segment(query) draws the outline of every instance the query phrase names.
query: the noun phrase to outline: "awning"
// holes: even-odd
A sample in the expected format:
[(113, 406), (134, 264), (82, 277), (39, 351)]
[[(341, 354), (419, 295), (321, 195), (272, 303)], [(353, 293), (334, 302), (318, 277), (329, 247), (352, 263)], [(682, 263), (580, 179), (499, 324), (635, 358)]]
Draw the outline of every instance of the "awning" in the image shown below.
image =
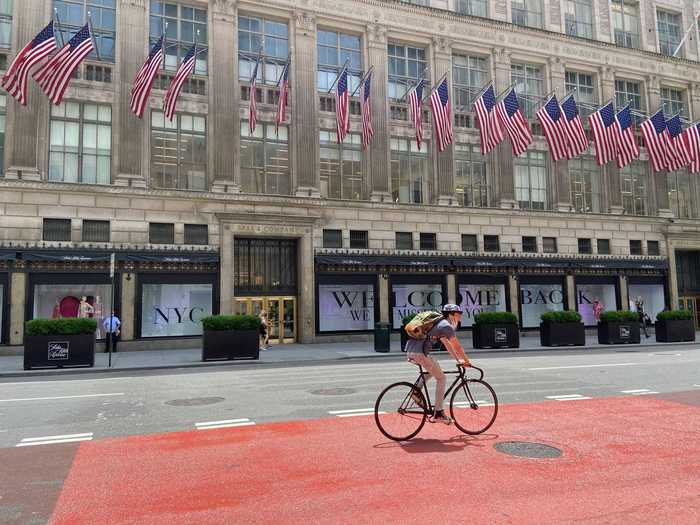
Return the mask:
[[(205, 252), (128, 252), (96, 251), (82, 251), (73, 249), (64, 251), (56, 250), (46, 250), (18, 251), (22, 259), (27, 261), (42, 262), (109, 262), (112, 252), (116, 254), (116, 261), (144, 262), (186, 264), (219, 263), (219, 253)], [(13, 260), (16, 252), (11, 253)], [(10, 260), (2, 258), (0, 253), (0, 260)]]

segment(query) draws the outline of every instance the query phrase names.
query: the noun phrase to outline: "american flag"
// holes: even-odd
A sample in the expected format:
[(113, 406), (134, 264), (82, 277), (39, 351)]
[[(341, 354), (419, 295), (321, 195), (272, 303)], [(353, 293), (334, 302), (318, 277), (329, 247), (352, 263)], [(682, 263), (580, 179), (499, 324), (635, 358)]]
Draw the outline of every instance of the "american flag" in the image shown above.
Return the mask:
[(372, 72), (369, 72), (364, 81), (362, 88), (361, 106), (362, 112), (362, 142), (363, 150), (367, 148), (374, 134), (372, 123), (371, 102), (371, 90)]
[(696, 173), (700, 172), (700, 123), (695, 123), (684, 131), (684, 136), (687, 148), (691, 159), (690, 170), (692, 173)]
[(60, 105), (73, 73), (81, 63), (94, 49), (93, 39), (88, 25), (86, 23), (55, 56), (32, 75), (53, 104)]
[(567, 157), (567, 153), (569, 149), (569, 143), (564, 119), (557, 99), (554, 94), (537, 112), (536, 116), (543, 128), (544, 134), (549, 146), (551, 158), (555, 162)]
[(611, 101), (589, 116), (589, 125), (592, 132), (593, 140), (595, 145), (597, 161), (599, 165), (603, 165), (609, 162), (617, 156), (618, 144), (618, 131), (616, 127), (615, 114), (613, 102)]
[(566, 133), (569, 141), (569, 148), (566, 156), (570, 159), (580, 155), (587, 151), (589, 146), (589, 140), (584, 128), (573, 94), (569, 94), (561, 103), (561, 107), (564, 117)]
[(676, 171), (690, 163), (692, 159), (689, 151), (683, 138), (683, 126), (679, 115), (676, 115), (666, 122), (670, 140), (670, 160), (667, 168), (669, 172)]
[(671, 162), (671, 148), (670, 137), (662, 109), (659, 109), (655, 114), (642, 123), (641, 130), (649, 156), (652, 162), (653, 169), (657, 172), (666, 169)]
[(447, 78), (443, 78), (437, 88), (432, 91), (430, 98), (430, 102), (432, 113), (434, 126), (439, 152), (443, 152), (453, 141), (453, 129), (452, 125), (448, 84)]
[(347, 67), (344, 67), (338, 78), (336, 90), (336, 112), (337, 134), (337, 143), (342, 143), (350, 130), (349, 111), (349, 105), (350, 101), (348, 85), (348, 74)]
[(493, 150), (497, 145), (501, 143), (504, 137), (504, 131), (500, 123), (494, 110), (496, 103), (496, 98), (492, 83), (486, 89), (473, 105), (477, 120), (478, 120), (481, 140), (481, 154), (485, 155)]
[(175, 113), (178, 98), (184, 84), (187, 80), (189, 76), (194, 70), (196, 62), (196, 44), (190, 48), (176, 72), (166, 93), (164, 100), (164, 109), (165, 115), (171, 122)]
[(144, 113), (154, 80), (162, 64), (164, 53), (164, 37), (161, 37), (151, 50), (146, 60), (136, 75), (131, 91), (130, 109), (137, 117), (142, 118)]
[(288, 102), (289, 86), (289, 61), (286, 62), (282, 75), (280, 85), (280, 90), (275, 129), (278, 135), (280, 125), (286, 121), (286, 115)]
[(411, 111), (411, 115), (415, 129), (416, 135), (416, 142), (419, 151), (421, 149), (423, 134), (423, 111), (422, 107), (423, 89), (424, 80), (422, 78), (415, 87), (408, 95), (408, 100)]
[(621, 169), (628, 165), (640, 156), (640, 149), (634, 131), (631, 111), (628, 105), (616, 114), (616, 118), (618, 129), (617, 165)]
[(255, 64), (253, 71), (251, 75), (249, 93), (249, 105), (248, 126), (250, 135), (253, 135), (255, 131), (257, 122), (257, 102), (256, 98), (257, 88), (257, 77), (260, 60), (260, 55)]
[(40, 32), (19, 52), (10, 65), (1, 82), (2, 87), (23, 106), (27, 106), (27, 99), (28, 77), (31, 68), (40, 62), (57, 48), (54, 31), (54, 22), (52, 21)]
[(530, 127), (521, 110), (518, 101), (515, 89), (511, 88), (507, 95), (497, 104), (496, 111), (502, 125), (507, 131), (511, 142), (513, 155), (517, 157), (521, 155), (528, 147), (532, 143), (533, 137)]

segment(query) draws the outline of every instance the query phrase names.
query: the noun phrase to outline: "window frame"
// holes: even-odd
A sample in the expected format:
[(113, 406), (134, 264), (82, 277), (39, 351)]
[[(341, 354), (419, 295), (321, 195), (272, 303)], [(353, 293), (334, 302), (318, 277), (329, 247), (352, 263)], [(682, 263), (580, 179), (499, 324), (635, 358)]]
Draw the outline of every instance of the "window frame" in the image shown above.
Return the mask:
[(501, 249), (500, 248), (500, 239), (499, 235), (483, 235), (484, 243), (484, 252), (495, 253), (500, 253)]
[(5, 26), (7, 29), (7, 42), (0, 41), (0, 49), (7, 50), (11, 50), (12, 46), (12, 34), (13, 12), (13, 1), (15, 0), (10, 0), (10, 9), (8, 13), (4, 13), (0, 12), (0, 26)]
[[(471, 54), (465, 54), (457, 52), (453, 52), (452, 57), (452, 82), (454, 97), (454, 102), (455, 112), (460, 113), (472, 113), (472, 99), (483, 87), (491, 78), (489, 63), (490, 58)], [(465, 61), (462, 65), (457, 62), (461, 60)], [(460, 81), (466, 78), (466, 82)]]
[[(241, 140), (240, 162), (242, 191), (249, 194), (288, 195), (293, 191), (289, 136), (289, 126), (280, 125), (279, 129), (282, 133), (278, 134), (274, 131), (275, 127), (274, 123), (266, 123), (258, 122), (255, 131), (256, 135), (250, 137), (248, 120), (241, 120), (240, 126)], [(258, 147), (262, 146), (262, 153), (264, 160), (263, 166), (248, 167), (243, 165), (243, 151), (244, 143), (254, 143)], [(244, 185), (245, 180), (243, 172), (244, 169), (254, 171), (254, 182), (257, 187), (260, 174), (263, 178), (264, 186), (263, 191), (247, 191)], [(268, 164), (268, 160), (284, 160), (276, 155), (282, 150), (281, 145), (286, 145), (286, 166), (282, 165)], [(274, 157), (268, 157), (268, 146), (273, 149)], [(268, 187), (277, 188), (276, 192), (268, 191)], [(275, 177), (274, 184), (270, 184), (270, 177)], [(280, 140), (280, 134), (285, 138)]]
[(611, 243), (610, 239), (605, 238), (596, 239), (596, 253), (599, 255), (611, 255), (612, 253), (611, 247)]
[[(570, 197), (572, 206), (577, 213), (591, 213), (596, 214), (602, 212), (602, 175), (601, 170), (593, 156), (584, 155), (569, 160), (568, 165), (568, 170), (570, 186)], [(583, 192), (576, 191), (577, 186), (583, 186)]]
[[(594, 6), (592, 0), (565, 0), (563, 11), (565, 30), (565, 34), (576, 37), (590, 39), (595, 39), (595, 23), (593, 14)], [(588, 23), (579, 20), (577, 15), (583, 12), (588, 12), (590, 16)], [(573, 15), (573, 27), (570, 32), (570, 23), (567, 19), (569, 15)], [(588, 28), (587, 34), (581, 34), (580, 27)], [(573, 13), (570, 12), (572, 7)]]
[[(474, 253), (479, 252), (478, 239), (478, 235), (474, 234), (461, 234), (461, 247), (463, 252)], [(474, 250), (467, 249), (470, 245), (474, 247)], [(473, 246), (471, 243), (473, 240)]]
[[(567, 69), (565, 72), (565, 87), (567, 92), (574, 91), (579, 113), (585, 126), (588, 126), (587, 117), (594, 112), (599, 104), (599, 100), (595, 73)], [(582, 77), (586, 77), (590, 78), (590, 84), (581, 81)], [(583, 92), (586, 96), (582, 97)]]
[[(623, 169), (619, 170), (620, 184), (620, 188), (622, 199), (623, 213), (627, 215), (638, 216), (645, 216), (649, 215), (649, 188), (650, 180), (648, 167), (646, 162), (635, 160)], [(637, 191), (640, 187), (639, 183), (642, 178), (643, 185), (641, 185), (642, 191)], [(625, 191), (628, 187), (630, 191)]]
[(629, 242), (630, 255), (634, 255), (639, 256), (644, 255), (643, 248), (643, 243), (641, 239), (630, 239)]
[[(479, 146), (472, 144), (455, 144), (454, 156), (455, 168), (454, 176), (456, 197), (462, 207), (488, 208), (492, 191), (489, 182), (487, 157), (481, 155)], [(481, 173), (475, 173), (475, 165), (479, 165)], [(468, 174), (462, 169), (467, 168)]]
[(591, 238), (577, 238), (578, 253), (584, 255), (589, 255), (593, 253), (592, 241)]
[[(395, 250), (414, 250), (414, 241), (412, 232), (396, 231), (395, 234)], [(403, 242), (409, 240), (410, 240), (410, 247), (408, 248), (403, 247)]]
[[(612, 39), (615, 44), (621, 47), (632, 49), (641, 49), (641, 24), (639, 2), (631, 2), (627, 0), (611, 0), (610, 4), (611, 14), (611, 23)], [(634, 17), (635, 22), (635, 28), (628, 27), (627, 22)], [(616, 27), (616, 16), (618, 16), (622, 23), (622, 27)], [(634, 8), (634, 13), (630, 12)]]
[(521, 247), (523, 253), (538, 253), (537, 238), (536, 236), (522, 236), (521, 241)]
[[(428, 204), (432, 196), (432, 189), (430, 167), (429, 142), (425, 141), (420, 151), (414, 150), (416, 144), (414, 139), (399, 137), (390, 137), (390, 168), (392, 195), (393, 201), (397, 203), (420, 204)], [(401, 200), (402, 183), (408, 171), (408, 188), (409, 200)], [(414, 170), (420, 161), (421, 175), (416, 179)], [(402, 161), (408, 162), (408, 170), (402, 170), (401, 166)], [(394, 148), (394, 145), (401, 146), (406, 145), (405, 149)], [(398, 163), (398, 177), (395, 176), (396, 163)], [(401, 156), (406, 158), (394, 158)]]
[[(209, 186), (208, 173), (208, 163), (207, 116), (188, 113), (176, 113), (169, 128), (168, 121), (163, 112), (159, 111), (151, 111), (151, 118), (150, 137), (151, 145), (150, 168), (150, 181), (152, 187), (160, 189), (171, 189), (193, 191), (207, 191)], [(154, 184), (155, 178), (155, 156), (156, 147), (155, 143), (156, 137), (154, 136), (156, 132), (163, 134), (170, 134), (175, 133), (177, 146), (177, 183), (176, 187)], [(194, 153), (196, 145), (196, 139), (199, 138), (204, 143), (204, 150), (202, 154), (203, 164), (191, 163), (192, 167), (199, 165), (203, 167), (203, 188), (195, 188), (196, 184), (182, 186), (183, 177), (189, 176), (184, 172), (187, 162), (183, 162), (183, 152), (187, 149), (183, 144), (183, 136), (191, 137), (192, 143), (192, 153)], [(192, 119), (192, 130), (183, 129), (182, 120), (187, 118)], [(195, 124), (200, 121), (203, 123), (204, 131), (195, 130)], [(162, 118), (163, 128), (154, 124), (154, 118)], [(162, 164), (167, 167), (174, 164)]]
[[(185, 56), (196, 40), (199, 46), (200, 42), (203, 49), (197, 51), (197, 56), (193, 76), (207, 77), (209, 73), (208, 54), (208, 38), (209, 32), (208, 7), (200, 4), (191, 4), (174, 0), (150, 0), (148, 12), (149, 16), (149, 40), (151, 47), (159, 40), (163, 32), (164, 23), (169, 23), (166, 38), (166, 50), (163, 62), (163, 69), (171, 74), (177, 70)], [(193, 25), (193, 41), (183, 40), (183, 24), (189, 24)], [(165, 15), (165, 5), (177, 7), (177, 14), (173, 17)], [(192, 9), (192, 19), (183, 18), (182, 9)], [(163, 4), (163, 13), (154, 13), (153, 6), (158, 3)], [(174, 47), (176, 47), (175, 63), (170, 62), (169, 57), (174, 56), (167, 52)], [(174, 39), (169, 21), (177, 20)], [(204, 12), (204, 22), (197, 20), (197, 12)], [(197, 37), (196, 31), (201, 30), (203, 25), (204, 34)], [(153, 32), (159, 25), (162, 33)], [(159, 20), (154, 26), (154, 20)]]
[[(536, 112), (539, 108), (541, 104), (541, 100), (545, 93), (545, 83), (544, 66), (538, 64), (517, 62), (511, 64), (511, 81), (515, 86), (515, 90), (517, 95), (524, 115), (527, 119), (534, 120), (536, 116)], [(531, 88), (536, 84), (537, 90), (533, 91)]]
[[(81, 225), (81, 238), (82, 242), (101, 242), (106, 243), (110, 242), (111, 238), (111, 225), (109, 220), (99, 220), (83, 219)], [(93, 225), (97, 226), (97, 224), (104, 226), (106, 223), (107, 229), (107, 239), (85, 238), (88, 237), (86, 233), (88, 230), (87, 226)]]
[[(459, 14), (484, 18), (489, 18), (489, 4), (488, 0), (455, 0), (455, 12)], [(475, 11), (481, 11), (476, 14)], [(483, 11), (479, 10), (483, 7)]]
[[(558, 253), (557, 237), (542, 237), (543, 249), (543, 253), (550, 254), (554, 254)], [(553, 247), (553, 249), (549, 247)]]
[[(254, 50), (243, 50), (241, 43), (242, 35), (250, 35), (251, 41), (257, 36), (264, 52), (260, 55), (260, 66), (257, 72), (257, 83), (271, 86), (275, 86), (280, 78), (290, 52), (290, 35), (289, 22), (283, 19), (241, 12), (237, 16), (238, 61), (239, 82), (249, 84), (255, 63), (258, 58), (259, 52)], [(261, 31), (246, 30), (241, 19), (253, 20), (260, 23)], [(268, 54), (268, 46), (269, 42), (276, 50), (277, 44), (286, 41), (283, 53), (278, 54)], [(286, 38), (267, 29), (267, 24), (273, 24), (280, 27), (284, 27), (286, 31)]]
[[(71, 242), (72, 238), (72, 223), (71, 219), (57, 218), (42, 218), (42, 241), (51, 242)], [(56, 239), (47, 239), (47, 227), (52, 223), (58, 226), (59, 224), (63, 227), (67, 226), (68, 234), (66, 238)]]
[[(149, 244), (169, 244), (167, 245), (175, 244), (175, 240), (174, 223), (154, 222), (149, 222)], [(169, 239), (173, 239), (169, 242), (155, 242), (154, 239), (157, 235), (163, 233), (167, 233)], [(158, 227), (163, 227), (163, 232), (157, 232)]]
[(369, 249), (369, 235), (367, 230), (349, 230), (349, 245), (350, 249)]
[(322, 247), (332, 249), (342, 249), (343, 243), (342, 230), (338, 229), (323, 229), (322, 234)]
[[(547, 159), (544, 151), (528, 150), (525, 154), (514, 159), (514, 184), (515, 196), (521, 209), (534, 210), (548, 210), (550, 205)], [(533, 168), (542, 168), (541, 179), (544, 182), (544, 187), (533, 187)], [(515, 168), (517, 166), (527, 168), (527, 185), (518, 185), (522, 181), (521, 174)], [(534, 200), (532, 195), (535, 191), (544, 196), (544, 201)], [(520, 192), (526, 192), (528, 199), (524, 200), (519, 198), (525, 194)], [(542, 203), (541, 207), (538, 206), (534, 207), (532, 203)], [(533, 158), (535, 155), (539, 157), (536, 162)]]
[[(363, 40), (362, 35), (354, 34), (337, 30), (322, 27), (317, 30), (317, 38), (316, 47), (317, 51), (316, 76), (317, 90), (323, 94), (328, 94), (331, 85), (342, 70), (347, 58), (350, 58), (348, 69), (348, 87), (350, 94), (356, 91), (363, 73)], [(336, 64), (321, 63), (322, 49), (335, 49)], [(342, 46), (343, 38), (350, 38), (359, 40), (357, 49)], [(336, 34), (336, 41), (335, 45), (323, 42), (321, 33)], [(322, 73), (330, 74), (333, 78), (333, 80), (322, 85), (321, 78)], [(356, 63), (352, 58), (357, 57)]]
[[(544, 8), (542, 0), (511, 0), (511, 23), (517, 26), (540, 29), (544, 29), (544, 21), (545, 17)], [(528, 19), (522, 22), (515, 17), (518, 16), (524, 16)], [(531, 16), (534, 16), (538, 23), (534, 25), (531, 22)], [(516, 2), (523, 5), (521, 7), (516, 7)]]
[[(678, 114), (687, 119), (689, 118), (688, 91), (685, 89), (662, 85), (660, 88), (660, 95), (662, 107), (665, 115), (668, 115), (672, 116)], [(674, 93), (678, 97), (674, 98)]]
[[(95, 20), (99, 17), (91, 16), (92, 33), (94, 37), (96, 46), (100, 53), (99, 61), (115, 64), (117, 46), (118, 6), (119, 2), (114, 0), (114, 6), (103, 5), (99, 0), (52, 0), (52, 14), (54, 9), (57, 10), (61, 23), (61, 31), (56, 29), (57, 37), (59, 41), (61, 40), (58, 34), (63, 32), (63, 41), (68, 42), (72, 36), (84, 26), (88, 11), (93, 15), (99, 13), (100, 22)], [(83, 7), (79, 24), (70, 24), (71, 17), (67, 15), (69, 8), (63, 9), (57, 6), (57, 3), (67, 6), (79, 6)], [(111, 11), (114, 24), (113, 29), (106, 29), (101, 25), (102, 19), (103, 11)], [(104, 39), (109, 39), (110, 35), (112, 38), (112, 54), (106, 53), (101, 44)], [(93, 61), (97, 60), (97, 54), (93, 50), (85, 60)]]
[[(673, 53), (680, 43), (686, 30), (683, 27), (683, 18), (682, 13), (676, 12), (659, 7), (655, 9), (656, 21), (656, 26), (657, 40), (659, 53), (668, 56), (673, 56)], [(677, 29), (677, 39), (674, 41), (670, 35), (670, 29), (675, 26)], [(678, 56), (684, 57), (684, 45), (680, 48)], [(670, 21), (670, 17), (678, 17), (677, 24)], [(662, 39), (662, 34), (667, 37)], [(664, 29), (662, 32), (662, 26)]]
[[(321, 193), (324, 198), (359, 201), (366, 200), (365, 174), (363, 168), (364, 153), (361, 142), (361, 134), (350, 132), (342, 143), (337, 144), (337, 131), (321, 129), (319, 132), (319, 165), (321, 188)], [(356, 197), (346, 195), (346, 185), (348, 181), (352, 182), (351, 186), (356, 190), (355, 186), (359, 186), (359, 192), (355, 193)], [(335, 152), (336, 158), (332, 159), (328, 156), (324, 158), (324, 154), (326, 150)], [(347, 162), (352, 162), (352, 170), (348, 175), (345, 171)], [(340, 196), (333, 190), (339, 184)], [(331, 169), (333, 160), (337, 163), (335, 170)], [(347, 156), (357, 157), (350, 160), (345, 158)], [(327, 186), (324, 188), (324, 181)]]
[(422, 251), (437, 251), (438, 248), (437, 243), (437, 234), (432, 232), (420, 232), (419, 237), (419, 249)]
[[(184, 244), (189, 245), (193, 245), (204, 246), (209, 245), (209, 233), (208, 224), (199, 224), (185, 223), (183, 230), (184, 235), (183, 240)], [(196, 235), (200, 235), (203, 234), (204, 236), (201, 242), (193, 242), (198, 240)], [(199, 230), (196, 233), (192, 230)]]
[[(422, 78), (424, 81), (424, 93), (429, 83), (429, 79), (426, 74), (426, 69), (429, 63), (427, 48), (409, 44), (393, 41), (387, 42), (387, 70), (388, 74), (387, 93), (387, 97), (390, 102), (398, 102), (404, 98), (409, 88)], [(406, 74), (392, 73), (392, 61), (398, 65), (402, 62)], [(411, 64), (415, 64), (416, 68), (416, 77), (409, 76)], [(395, 51), (401, 48), (404, 50), (403, 55), (391, 54), (392, 47)], [(415, 54), (415, 59), (410, 56), (411, 52)]]

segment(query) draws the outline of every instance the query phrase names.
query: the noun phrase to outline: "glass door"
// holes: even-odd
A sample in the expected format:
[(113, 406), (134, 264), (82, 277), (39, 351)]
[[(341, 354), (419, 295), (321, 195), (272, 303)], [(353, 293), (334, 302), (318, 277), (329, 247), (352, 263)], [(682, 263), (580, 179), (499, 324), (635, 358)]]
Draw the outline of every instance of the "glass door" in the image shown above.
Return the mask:
[(235, 314), (243, 314), (259, 316), (263, 310), (267, 312), (269, 340), (271, 344), (276, 344), (293, 343), (297, 341), (298, 330), (297, 326), (296, 303), (296, 297), (241, 297), (234, 299), (234, 305), (233, 310)]

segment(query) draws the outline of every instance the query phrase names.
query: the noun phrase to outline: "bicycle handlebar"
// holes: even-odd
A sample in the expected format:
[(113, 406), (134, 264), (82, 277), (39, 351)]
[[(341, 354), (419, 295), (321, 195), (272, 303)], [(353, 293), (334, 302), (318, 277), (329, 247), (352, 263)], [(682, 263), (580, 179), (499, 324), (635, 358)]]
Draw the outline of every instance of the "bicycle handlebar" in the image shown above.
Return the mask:
[[(480, 374), (479, 380), (482, 380), (484, 376), (484, 372), (482, 368), (477, 367), (472, 364), (471, 364), (467, 367), (470, 368), (472, 368), (478, 371)], [(460, 368), (468, 368), (464, 366), (460, 364), (458, 364), (457, 367)]]

